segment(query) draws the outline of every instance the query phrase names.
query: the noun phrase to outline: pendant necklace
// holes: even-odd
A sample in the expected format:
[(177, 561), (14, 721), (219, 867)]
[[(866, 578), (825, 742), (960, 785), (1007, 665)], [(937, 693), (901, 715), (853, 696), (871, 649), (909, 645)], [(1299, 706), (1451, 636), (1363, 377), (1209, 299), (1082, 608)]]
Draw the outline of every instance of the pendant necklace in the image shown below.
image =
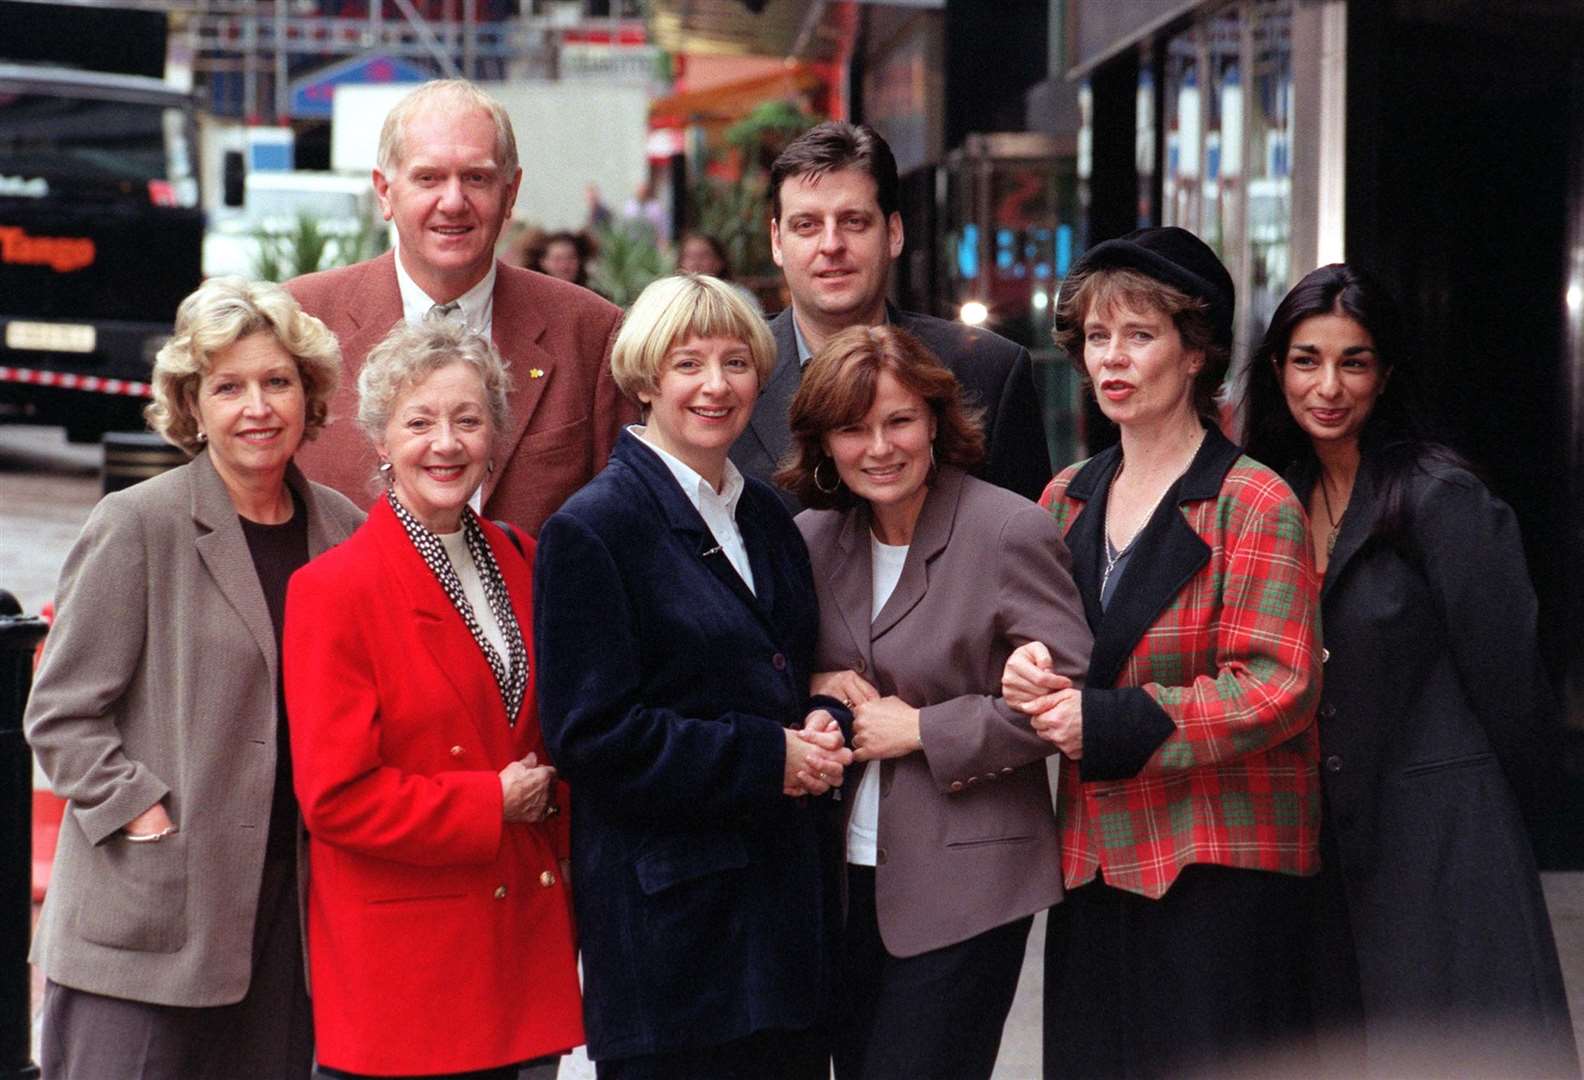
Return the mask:
[[(1144, 529), (1142, 525), (1130, 541), (1120, 549), (1115, 548), (1111, 539), (1110, 530), (1112, 499), (1116, 484), (1126, 466), (1125, 457), (1120, 463), (1110, 482), (1103, 520), (1103, 556), (1105, 563), (1101, 578), (1100, 591), (1103, 596), (1110, 577), (1119, 563), (1132, 550)], [(1181, 479), (1191, 467), (1205, 436), (1205, 428), (1198, 429), (1196, 441), (1187, 462), (1177, 479)], [(1152, 519), (1161, 502), (1176, 483), (1175, 479), (1162, 490), (1145, 519), (1145, 525)]]
[(1330, 529), (1326, 543), (1326, 552), (1328, 560), (1334, 552), (1339, 532), (1339, 523), (1333, 512), (1331, 502), (1329, 498), (1328, 487), (1323, 471), (1319, 478), (1322, 491), (1323, 503), (1329, 523)]

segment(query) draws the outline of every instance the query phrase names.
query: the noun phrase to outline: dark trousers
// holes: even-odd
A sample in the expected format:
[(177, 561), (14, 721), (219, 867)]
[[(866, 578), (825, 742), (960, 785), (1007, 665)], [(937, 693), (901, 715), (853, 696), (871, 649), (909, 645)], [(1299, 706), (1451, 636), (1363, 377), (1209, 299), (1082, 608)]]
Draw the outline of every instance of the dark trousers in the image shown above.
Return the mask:
[(232, 1080), (306, 1080), (310, 1073), (314, 1043), (311, 1009), (304, 981), (294, 856), (266, 860), (255, 927), (252, 976), (244, 998), (236, 1004), (210, 1007), (175, 1007), (106, 996), (46, 982), (43, 1007), (43, 1034), (40, 1053), (43, 1075), (53, 1080)]
[(1032, 917), (1019, 919), (955, 944), (903, 959), (893, 956), (883, 946), (875, 910), (875, 870), (869, 867), (849, 866), (847, 916), (841, 958), (841, 984), (836, 1031), (835, 1070), (838, 1080), (972, 1080), (991, 1076), (1020, 973)]
[(655, 1054), (595, 1061), (597, 1080), (829, 1080), (829, 1055), (823, 1033), (816, 1030), (801, 1031), (765, 1030), (726, 1043), (668, 1051)]
[(1302, 1075), (1314, 1065), (1312, 1027), (1305, 979), (1311, 881), (1291, 875), (1196, 864), (1185, 869), (1162, 900), (1152, 900), (1096, 881), (1072, 891), (1050, 911), (1046, 939), (1044, 1017), (1044, 1073), (1047, 1078)]

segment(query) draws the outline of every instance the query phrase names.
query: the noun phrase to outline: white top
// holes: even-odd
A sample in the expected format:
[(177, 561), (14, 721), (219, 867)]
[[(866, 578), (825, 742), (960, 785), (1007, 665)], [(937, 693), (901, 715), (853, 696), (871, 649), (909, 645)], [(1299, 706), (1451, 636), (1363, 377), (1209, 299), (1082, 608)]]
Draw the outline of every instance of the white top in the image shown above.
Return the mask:
[(719, 493), (695, 470), (647, 438), (647, 427), (632, 425), (627, 429), (645, 443), (670, 470), (684, 493), (706, 523), (719, 548), (751, 592), (756, 592), (752, 570), (740, 530), (735, 519), (736, 509), (745, 486), (742, 474), (729, 459), (725, 464), (722, 489)]
[[(497, 274), (497, 266), (492, 259), (489, 270), (482, 280), (455, 300), (459, 307), (455, 317), (460, 317), (470, 330), (492, 340), (493, 295)], [(398, 251), (394, 261), (405, 321), (410, 324), (421, 323), (437, 303), (407, 274)], [(482, 483), (470, 496), (469, 505), (477, 513), (482, 514)]]
[[(865, 767), (854, 798), (854, 806), (848, 822), (847, 839), (847, 862), (864, 866), (875, 866), (877, 861), (880, 779), (879, 762), (875, 761)], [(872, 619), (877, 618), (899, 581), (909, 549), (908, 545), (889, 545), (881, 543), (871, 533), (872, 581)]]
[(462, 585), (465, 596), (472, 607), (475, 618), (487, 639), (505, 664), (510, 667), (510, 658), (504, 633), (488, 603), (481, 576), (466, 542), (465, 532), (461, 529), (451, 534), (438, 534), (454, 570)]

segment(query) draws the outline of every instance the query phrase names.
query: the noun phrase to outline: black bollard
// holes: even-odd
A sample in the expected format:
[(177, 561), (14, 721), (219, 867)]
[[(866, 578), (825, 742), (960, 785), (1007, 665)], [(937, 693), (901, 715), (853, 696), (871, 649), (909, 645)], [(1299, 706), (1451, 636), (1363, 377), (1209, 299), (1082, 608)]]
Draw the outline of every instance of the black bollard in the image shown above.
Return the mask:
[(36, 1080), (41, 1073), (31, 1059), (31, 1021), (28, 949), (31, 930), (31, 870), (32, 774), (31, 753), (23, 737), (22, 720), (31, 685), (34, 650), (47, 633), (47, 625), (41, 618), (21, 616), (19, 604), (11, 593), (0, 590), (0, 1080)]

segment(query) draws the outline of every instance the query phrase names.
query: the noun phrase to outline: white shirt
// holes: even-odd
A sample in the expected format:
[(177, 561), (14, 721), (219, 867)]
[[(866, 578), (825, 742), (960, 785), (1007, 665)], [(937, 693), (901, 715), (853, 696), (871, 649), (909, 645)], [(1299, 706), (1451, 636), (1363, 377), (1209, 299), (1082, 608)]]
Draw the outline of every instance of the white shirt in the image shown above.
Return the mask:
[[(470, 330), (492, 340), (493, 293), (497, 276), (497, 266), (492, 259), (488, 272), (482, 280), (455, 300), (459, 306), (455, 317), (460, 317)], [(398, 253), (394, 261), (405, 321), (411, 325), (422, 322), (437, 302), (424, 291), (408, 274)], [(469, 505), (477, 513), (482, 514), (482, 484), (469, 497)]]
[(505, 635), (488, 602), (481, 576), (466, 542), (465, 531), (460, 529), (452, 534), (438, 534), (454, 570), (463, 588), (464, 594), (472, 607), (475, 618), (487, 639), (509, 669), (510, 661)]
[(722, 491), (718, 492), (695, 470), (648, 439), (646, 427), (632, 425), (626, 429), (644, 442), (670, 470), (684, 493), (706, 523), (721, 551), (751, 592), (756, 592), (752, 570), (740, 530), (735, 519), (736, 508), (745, 487), (743, 476), (730, 459), (725, 462)]
[[(877, 860), (880, 783), (880, 761), (871, 761), (864, 770), (856, 792), (847, 830), (847, 863), (873, 867)], [(899, 581), (909, 549), (909, 545), (885, 545), (871, 534), (872, 584), (872, 606), (871, 621), (877, 618)]]

